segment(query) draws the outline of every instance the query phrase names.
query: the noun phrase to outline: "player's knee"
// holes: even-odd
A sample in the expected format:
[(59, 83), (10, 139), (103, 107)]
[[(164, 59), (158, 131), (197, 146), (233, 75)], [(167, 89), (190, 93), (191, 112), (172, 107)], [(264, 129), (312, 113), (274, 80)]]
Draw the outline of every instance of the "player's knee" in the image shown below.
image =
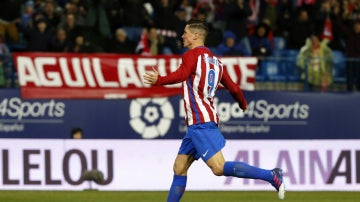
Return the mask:
[(218, 166), (214, 167), (211, 168), (211, 169), (214, 175), (218, 176), (222, 176), (223, 174), (223, 168)]
[(175, 175), (185, 175), (187, 172), (186, 166), (175, 162), (173, 166), (173, 170)]
[(211, 159), (206, 162), (209, 167), (212, 171), (214, 175), (218, 176), (222, 176), (223, 174), (223, 170), (225, 161), (224, 160), (212, 158), (213, 159)]

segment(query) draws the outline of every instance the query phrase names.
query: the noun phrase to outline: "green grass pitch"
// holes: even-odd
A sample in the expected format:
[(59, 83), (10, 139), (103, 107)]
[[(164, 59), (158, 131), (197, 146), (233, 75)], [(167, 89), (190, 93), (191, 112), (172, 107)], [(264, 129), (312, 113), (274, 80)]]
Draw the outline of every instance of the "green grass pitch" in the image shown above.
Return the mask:
[[(4, 191), (0, 191), (0, 201), (3, 202), (162, 202), (166, 201), (167, 192), (137, 191), (132, 191), (128, 192), (122, 191)], [(264, 191), (266, 192), (254, 191), (189, 191), (185, 193), (181, 202), (279, 202), (276, 192)], [(288, 191), (283, 202), (354, 202), (359, 201), (360, 197), (360, 192), (310, 192)]]

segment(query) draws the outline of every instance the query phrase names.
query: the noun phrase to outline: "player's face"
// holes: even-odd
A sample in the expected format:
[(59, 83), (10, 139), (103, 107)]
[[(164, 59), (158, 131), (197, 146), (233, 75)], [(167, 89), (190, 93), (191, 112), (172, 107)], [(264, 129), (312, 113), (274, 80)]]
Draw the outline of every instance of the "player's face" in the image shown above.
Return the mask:
[(189, 24), (188, 26), (187, 24), (184, 30), (184, 32), (182, 36), (183, 41), (183, 45), (185, 48), (189, 48), (191, 49), (192, 40), (193, 34), (189, 28)]

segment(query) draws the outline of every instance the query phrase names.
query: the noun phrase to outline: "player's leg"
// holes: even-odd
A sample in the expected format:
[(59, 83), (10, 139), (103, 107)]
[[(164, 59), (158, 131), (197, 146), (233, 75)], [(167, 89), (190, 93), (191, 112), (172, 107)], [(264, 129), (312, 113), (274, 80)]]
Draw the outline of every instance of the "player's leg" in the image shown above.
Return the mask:
[(252, 166), (246, 163), (242, 162), (233, 162), (227, 161), (224, 165), (223, 172), (224, 176), (232, 176), (242, 178), (256, 179), (260, 179), (269, 182), (278, 192), (278, 196), (280, 199), (284, 199), (285, 195), (285, 186), (283, 182), (283, 176), (282, 171), (280, 168), (276, 168), (271, 170), (263, 169), (258, 167)]
[(203, 124), (199, 124), (195, 126), (190, 126), (187, 131), (191, 131), (192, 137), (192, 141), (197, 151), (201, 156), (200, 156), (203, 160), (211, 169), (214, 174), (218, 176), (225, 175), (229, 176), (233, 176), (242, 178), (261, 179), (271, 182), (272, 178), (271, 170), (266, 170), (255, 167), (242, 162), (226, 162), (224, 158), (221, 150), (225, 145), (225, 140), (223, 136), (215, 123), (205, 123)]
[(191, 155), (178, 154), (176, 158), (174, 163), (173, 170), (175, 175), (186, 176), (189, 168), (194, 161), (195, 159), (195, 157)]
[(184, 138), (183, 139), (173, 166), (174, 175), (172, 184), (168, 194), (168, 198), (167, 201), (170, 202), (179, 202), (182, 196), (185, 191), (187, 179), (187, 172), (192, 163), (199, 158), (199, 155), (198, 155), (191, 138), (190, 137), (191, 131), (188, 130)]
[(285, 186), (283, 180), (282, 170), (278, 168), (272, 170), (268, 170), (256, 167), (243, 162), (235, 162), (225, 161), (221, 150), (214, 155), (207, 160), (206, 163), (215, 175), (220, 176), (222, 175), (227, 176), (231, 176), (241, 178), (256, 179), (260, 179), (271, 183), (278, 192), (278, 196), (280, 199), (284, 199), (285, 191)]
[(182, 196), (185, 191), (187, 179), (187, 172), (189, 168), (195, 159), (192, 155), (190, 155), (178, 154), (175, 160), (173, 168), (174, 174), (173, 181), (170, 189), (169, 192), (167, 201), (170, 202), (175, 202), (180, 201), (180, 200)]
[(206, 161), (205, 162), (207, 165), (212, 171), (214, 175), (218, 176), (222, 176), (223, 174), (223, 170), (225, 162), (225, 160), (221, 151), (221, 150), (216, 153), (216, 154), (211, 157)]
[(242, 178), (257, 179), (261, 179), (269, 182), (273, 179), (272, 175), (271, 170), (267, 170), (252, 166), (243, 162), (230, 162), (228, 161), (226, 162), (223, 156), (222, 151), (218, 151), (218, 152), (206, 161), (206, 163), (211, 169), (214, 174), (218, 176), (222, 176), (223, 175), (228, 176), (232, 176)]
[(175, 160), (173, 168), (174, 174), (174, 175), (171, 187), (168, 194), (167, 202), (179, 202), (182, 196), (185, 191), (187, 179), (187, 172), (189, 168), (195, 159), (193, 156), (189, 155), (178, 154)]
[(204, 123), (206, 124), (201, 124), (195, 127), (189, 127), (189, 131), (195, 129), (192, 133), (193, 135), (192, 140), (198, 152), (203, 160), (209, 167), (215, 175), (219, 176), (223, 175), (228, 176), (232, 176), (242, 178), (256, 179), (260, 179), (266, 181), (270, 183), (275, 187), (279, 194), (279, 198), (283, 198), (284, 188), (281, 169), (276, 168), (272, 170), (268, 170), (256, 167), (243, 162), (226, 162), (221, 151), (225, 144), (223, 136), (216, 125), (209, 123)]

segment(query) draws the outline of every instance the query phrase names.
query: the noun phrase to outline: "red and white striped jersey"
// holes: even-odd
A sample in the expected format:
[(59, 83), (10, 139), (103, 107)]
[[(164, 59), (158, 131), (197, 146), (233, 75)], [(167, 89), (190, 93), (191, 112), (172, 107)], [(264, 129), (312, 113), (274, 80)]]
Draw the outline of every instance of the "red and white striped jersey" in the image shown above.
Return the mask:
[(190, 50), (185, 53), (182, 58), (182, 63), (176, 71), (166, 76), (159, 76), (156, 84), (159, 85), (173, 84), (183, 82), (183, 95), (186, 114), (186, 121), (187, 125), (190, 125), (208, 122), (212, 122), (219, 123), (219, 118), (213, 102), (216, 90), (221, 82), (229, 91), (235, 100), (239, 103), (241, 108), (246, 107), (246, 101), (241, 90), (231, 79), (225, 71), (221, 62), (208, 48), (201, 46)]

